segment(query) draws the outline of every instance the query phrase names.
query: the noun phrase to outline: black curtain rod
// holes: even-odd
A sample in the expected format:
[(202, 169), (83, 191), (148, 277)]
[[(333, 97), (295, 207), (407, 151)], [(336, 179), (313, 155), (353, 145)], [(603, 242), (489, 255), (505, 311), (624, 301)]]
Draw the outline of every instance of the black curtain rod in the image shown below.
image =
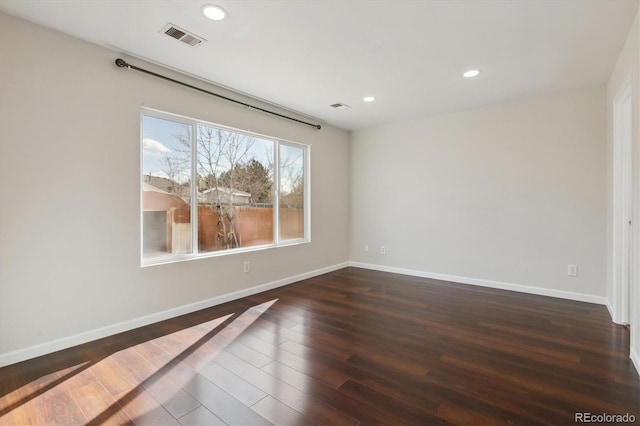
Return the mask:
[(237, 104), (266, 113), (303, 124), (313, 127), (317, 129), (321, 129), (321, 125), (311, 123), (288, 116), (265, 109), (252, 105), (215, 93), (206, 90), (171, 78), (130, 64), (118, 57), (115, 61), (115, 63), (118, 67), (123, 68), (132, 69), (147, 74), (187, 87)]

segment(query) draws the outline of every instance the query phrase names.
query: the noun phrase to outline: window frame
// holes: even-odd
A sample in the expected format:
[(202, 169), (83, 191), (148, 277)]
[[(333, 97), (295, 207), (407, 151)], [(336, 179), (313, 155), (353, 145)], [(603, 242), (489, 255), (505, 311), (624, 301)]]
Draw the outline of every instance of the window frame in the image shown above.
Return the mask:
[(284, 140), (280, 140), (275, 149), (275, 166), (277, 173), (274, 172), (274, 179), (278, 178), (278, 183), (274, 189), (280, 193), (280, 146), (301, 147), (303, 150), (303, 237), (285, 240), (284, 243), (280, 242), (280, 222), (279, 218), (280, 204), (278, 197), (278, 208), (276, 209), (274, 204), (274, 221), (277, 221), (277, 227), (274, 223), (274, 233), (277, 241), (282, 245), (290, 245), (310, 241), (310, 211), (307, 215), (307, 208), (310, 204), (310, 186), (308, 181), (310, 165), (309, 157), (310, 145), (306, 145), (294, 142)]
[[(138, 179), (139, 177), (139, 202), (140, 258), (142, 267), (194, 260), (270, 249), (309, 243), (311, 242), (311, 196), (310, 169), (311, 145), (228, 126), (147, 107), (140, 107), (140, 134), (139, 141), (140, 157)], [(190, 184), (191, 249), (191, 253), (168, 253), (150, 257), (145, 257), (144, 248), (144, 207), (143, 203), (144, 193), (144, 117), (150, 117), (179, 123), (191, 126), (190, 142), (191, 148), (190, 181), (194, 182), (198, 173), (197, 160), (197, 149), (198, 125), (206, 126), (272, 141), (274, 145), (273, 154), (273, 183), (272, 187), (273, 221), (273, 243), (213, 251), (199, 252), (198, 229), (198, 185)], [(301, 148), (303, 153), (303, 236), (299, 238), (287, 239), (280, 238), (280, 223), (279, 219), (280, 201), (280, 145)]]

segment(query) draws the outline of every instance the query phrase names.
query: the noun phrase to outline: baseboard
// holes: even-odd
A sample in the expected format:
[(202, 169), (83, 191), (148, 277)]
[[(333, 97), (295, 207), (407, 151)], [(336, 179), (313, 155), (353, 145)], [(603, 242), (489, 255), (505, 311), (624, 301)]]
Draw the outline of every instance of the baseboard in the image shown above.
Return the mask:
[(606, 298), (605, 301), (605, 305), (611, 318), (612, 322), (616, 322), (612, 319), (614, 318), (613, 309), (608, 298)]
[(246, 289), (185, 305), (126, 321), (47, 342), (11, 352), (0, 354), (0, 367), (12, 364), (71, 347), (154, 323), (214, 306), (244, 297), (252, 295), (344, 268), (349, 266), (349, 261), (274, 281)]
[(630, 349), (630, 357), (638, 375), (640, 375), (640, 358), (636, 352), (632, 349)]
[(356, 262), (349, 262), (350, 266), (380, 271), (440, 280), (472, 285), (519, 292), (584, 302), (606, 305), (607, 301), (605, 297), (564, 291), (552, 289), (535, 287), (525, 285), (473, 278), (436, 273), (388, 266)]
[[(350, 266), (380, 271), (486, 287), (592, 303), (605, 305), (611, 314), (611, 307), (605, 297), (563, 291), (502, 282), (422, 271), (388, 266), (356, 262), (345, 262), (338, 264), (274, 281), (246, 289), (185, 305), (126, 321), (25, 348), (6, 353), (0, 355), (0, 367), (12, 364), (105, 337), (189, 313), (276, 288), (327, 273)], [(636, 370), (640, 371), (640, 360), (636, 354), (631, 354)]]

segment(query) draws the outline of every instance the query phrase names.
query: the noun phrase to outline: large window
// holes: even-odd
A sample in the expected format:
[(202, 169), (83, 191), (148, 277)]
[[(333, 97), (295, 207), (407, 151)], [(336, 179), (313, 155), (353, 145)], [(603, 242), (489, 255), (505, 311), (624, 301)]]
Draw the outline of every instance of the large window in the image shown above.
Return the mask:
[(223, 253), (228, 253), (309, 241), (309, 181), (308, 176), (309, 146), (240, 131), (191, 119), (145, 109), (141, 117), (142, 138), (142, 264), (152, 264)]

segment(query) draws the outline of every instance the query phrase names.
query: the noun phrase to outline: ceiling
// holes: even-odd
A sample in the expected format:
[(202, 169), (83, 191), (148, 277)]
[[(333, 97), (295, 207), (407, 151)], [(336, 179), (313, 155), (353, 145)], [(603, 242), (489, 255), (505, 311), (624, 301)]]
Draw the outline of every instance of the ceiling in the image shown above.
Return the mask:
[[(528, 97), (606, 83), (621, 49), (638, 7), (638, 0), (432, 0), (428, 1), (330, 0), (204, 0), (200, 1), (98, 0), (89, 1), (67, 0), (0, 0), (0, 10), (5, 12), (104, 46), (161, 64), (346, 129), (361, 129), (424, 116), (461, 110)], [(160, 33), (169, 22), (208, 40), (197, 47), (191, 47)], [(221, 5), (228, 13), (227, 20), (216, 22), (206, 19), (199, 10), (207, 3)], [(479, 77), (466, 79), (460, 74), (470, 68), (481, 69)], [(329, 106), (338, 101), (352, 107), (338, 111)], [(364, 103), (362, 98), (369, 95), (377, 97), (376, 102)]]

